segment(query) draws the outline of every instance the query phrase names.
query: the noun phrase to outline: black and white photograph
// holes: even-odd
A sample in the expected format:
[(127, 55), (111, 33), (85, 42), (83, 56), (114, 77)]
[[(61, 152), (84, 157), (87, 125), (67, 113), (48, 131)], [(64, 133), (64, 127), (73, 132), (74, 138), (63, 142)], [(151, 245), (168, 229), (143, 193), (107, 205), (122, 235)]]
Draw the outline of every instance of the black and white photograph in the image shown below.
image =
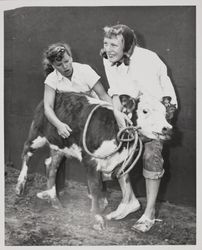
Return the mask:
[(189, 249), (199, 249), (200, 237), (199, 213), (200, 203), (200, 171), (197, 124), (198, 116), (199, 77), (198, 36), (197, 30), (200, 26), (197, 22), (200, 6), (193, 1), (170, 1), (163, 3), (164, 1), (91, 1), (26, 1), (2, 0), (1, 5), (2, 27), (2, 89), (1, 93), (2, 105), (2, 218), (1, 243), (4, 247), (37, 246), (75, 246), (160, 247), (174, 247), (185, 246)]

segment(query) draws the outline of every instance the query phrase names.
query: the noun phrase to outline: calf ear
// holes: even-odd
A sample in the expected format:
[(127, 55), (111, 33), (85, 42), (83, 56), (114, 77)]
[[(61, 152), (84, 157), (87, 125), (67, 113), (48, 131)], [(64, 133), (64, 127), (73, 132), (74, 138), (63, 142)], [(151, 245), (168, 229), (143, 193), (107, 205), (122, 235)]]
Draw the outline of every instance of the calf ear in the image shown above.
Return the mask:
[(120, 95), (120, 97), (119, 97), (121, 102), (123, 106), (126, 111), (124, 112), (129, 113), (133, 112), (134, 108), (135, 110), (137, 105), (136, 102), (136, 101), (133, 97), (126, 95)]
[(166, 107), (166, 118), (168, 121), (169, 122), (172, 120), (175, 114), (175, 112), (177, 108), (176, 109), (176, 104), (170, 104), (170, 105)]
[(121, 103), (125, 102), (129, 102), (127, 101), (131, 98), (130, 97), (129, 95), (120, 95), (119, 98), (121, 102)]
[(137, 105), (137, 103), (140, 101), (134, 98), (130, 97), (129, 102), (129, 107), (132, 111), (136, 109)]
[(169, 96), (165, 96), (162, 98), (162, 102), (165, 106), (169, 106), (171, 102), (171, 99), (173, 99)]

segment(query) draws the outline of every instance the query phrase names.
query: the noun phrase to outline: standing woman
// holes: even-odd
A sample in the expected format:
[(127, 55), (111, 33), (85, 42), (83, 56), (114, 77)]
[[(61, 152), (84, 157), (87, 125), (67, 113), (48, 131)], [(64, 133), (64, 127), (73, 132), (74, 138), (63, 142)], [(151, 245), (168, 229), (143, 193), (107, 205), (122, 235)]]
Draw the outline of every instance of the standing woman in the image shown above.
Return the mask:
[[(122, 110), (122, 106), (119, 99), (119, 95), (126, 94), (135, 98), (140, 94), (146, 94), (154, 97), (161, 101), (166, 97), (173, 104), (177, 105), (177, 100), (173, 86), (167, 74), (167, 69), (165, 65), (159, 58), (156, 53), (138, 46), (136, 36), (131, 28), (125, 25), (121, 24), (104, 28), (104, 45), (101, 54), (109, 86), (108, 92), (113, 101), (114, 109)], [(143, 158), (143, 174), (146, 184), (146, 194), (147, 202), (145, 210), (140, 219), (133, 225), (132, 229), (138, 231), (144, 232), (149, 231), (155, 222), (155, 206), (161, 179), (164, 173), (162, 153), (163, 143), (159, 140), (152, 140), (152, 141), (145, 143)]]

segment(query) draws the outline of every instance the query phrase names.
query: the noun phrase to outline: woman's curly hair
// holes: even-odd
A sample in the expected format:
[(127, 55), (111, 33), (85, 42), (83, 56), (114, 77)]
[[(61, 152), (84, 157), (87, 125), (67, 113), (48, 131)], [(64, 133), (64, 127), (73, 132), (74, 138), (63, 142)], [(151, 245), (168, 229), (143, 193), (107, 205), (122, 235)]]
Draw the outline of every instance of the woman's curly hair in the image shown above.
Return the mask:
[(50, 73), (54, 71), (54, 69), (52, 65), (55, 61), (61, 61), (63, 58), (65, 52), (70, 56), (72, 57), (72, 54), (70, 46), (66, 43), (61, 42), (57, 42), (57, 43), (52, 44), (48, 46), (48, 48), (44, 50), (43, 55), (42, 62), (45, 75), (46, 76)]
[[(104, 27), (104, 37), (111, 38), (115, 36), (122, 35), (124, 39), (124, 50), (123, 61), (125, 65), (129, 65), (130, 61), (130, 56), (132, 55), (134, 48), (137, 44), (137, 38), (133, 30), (126, 25), (120, 24), (113, 26), (109, 27), (109, 26)], [(107, 59), (107, 55), (105, 50), (103, 47), (100, 52), (100, 54), (102, 57)]]

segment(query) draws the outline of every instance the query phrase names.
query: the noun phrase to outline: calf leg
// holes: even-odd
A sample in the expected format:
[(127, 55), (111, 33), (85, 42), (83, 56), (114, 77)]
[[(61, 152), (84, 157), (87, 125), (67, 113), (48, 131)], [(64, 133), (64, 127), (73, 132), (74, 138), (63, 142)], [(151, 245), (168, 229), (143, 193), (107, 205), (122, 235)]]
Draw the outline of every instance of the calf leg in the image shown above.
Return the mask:
[(48, 157), (45, 161), (45, 165), (46, 175), (48, 178), (49, 172), (49, 171), (52, 159), (50, 156), (49, 159)]
[(102, 190), (101, 195), (101, 197), (99, 199), (99, 205), (101, 210), (104, 211), (104, 209), (108, 206), (107, 193), (107, 189), (106, 182), (103, 181), (102, 176), (101, 174), (101, 185), (102, 183), (101, 192)]
[(92, 205), (91, 212), (93, 213), (95, 220), (94, 229), (99, 230), (103, 230), (105, 227), (105, 223), (104, 219), (101, 215), (101, 210), (99, 200), (102, 196), (102, 181), (100, 175), (101, 175), (100, 172), (96, 171), (96, 167), (92, 166), (88, 166), (87, 169), (87, 176), (88, 186), (91, 196), (92, 201)]
[[(60, 166), (58, 168), (56, 176), (56, 191), (58, 198), (64, 190), (65, 186), (65, 166), (66, 168), (65, 163), (66, 157), (63, 157), (61, 161)], [(46, 175), (48, 179), (50, 167), (52, 160), (52, 158), (50, 157), (45, 160), (46, 171)]]
[(48, 190), (38, 193), (37, 196), (38, 198), (47, 200), (51, 203), (53, 207), (57, 208), (61, 207), (60, 201), (58, 200), (56, 192), (56, 175), (61, 162), (64, 156), (64, 154), (59, 150), (55, 149), (51, 149), (50, 152), (51, 161), (50, 162), (48, 168), (48, 174), (47, 179), (48, 177), (47, 186)]
[(66, 171), (66, 167), (65, 160), (66, 162), (66, 157), (63, 157), (59, 166), (58, 169), (56, 176), (56, 192), (59, 197), (60, 195), (64, 190), (65, 186), (66, 173), (65, 169)]
[[(102, 212), (103, 210), (104, 212), (104, 209), (108, 206), (107, 193), (107, 189), (106, 182), (103, 181), (102, 175), (100, 175), (101, 181), (101, 195), (102, 196), (98, 197), (99, 206)], [(90, 188), (88, 186), (88, 196), (91, 200), (92, 198), (92, 196), (90, 192)], [(93, 210), (92, 206), (91, 208), (91, 212)]]
[(136, 197), (135, 196), (134, 192), (133, 192), (129, 177), (129, 175), (127, 174), (118, 179), (121, 188), (122, 194), (122, 200), (117, 209), (106, 216), (106, 217), (108, 220), (113, 219), (119, 220), (125, 217), (129, 214), (136, 211), (140, 208), (140, 204)]
[(24, 191), (27, 178), (27, 174), (29, 166), (29, 161), (35, 150), (42, 147), (46, 144), (47, 144), (47, 140), (43, 137), (39, 136), (38, 128), (36, 127), (34, 122), (32, 122), (29, 132), (28, 138), (26, 142), (24, 144), (22, 156), (22, 166), (20, 174), (18, 178), (18, 179), (16, 187), (16, 194), (19, 195), (23, 193)]
[(32, 153), (31, 152), (27, 152), (23, 157), (22, 164), (22, 166), (20, 174), (18, 178), (17, 184), (16, 187), (16, 194), (19, 195), (23, 194), (24, 192), (26, 182), (27, 178), (28, 166), (28, 162), (30, 158), (32, 155)]

